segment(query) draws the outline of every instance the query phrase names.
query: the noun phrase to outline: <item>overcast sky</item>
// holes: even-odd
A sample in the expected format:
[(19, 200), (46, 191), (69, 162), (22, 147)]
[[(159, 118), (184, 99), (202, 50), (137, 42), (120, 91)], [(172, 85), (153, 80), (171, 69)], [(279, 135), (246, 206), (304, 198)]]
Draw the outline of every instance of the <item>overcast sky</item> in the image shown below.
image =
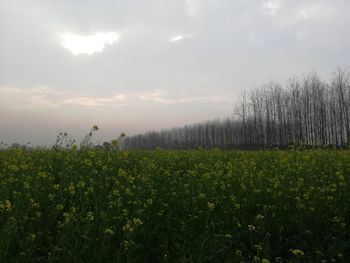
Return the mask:
[(284, 84), (291, 75), (299, 75), (315, 70), (327, 81), (338, 66), (349, 70), (350, 42), (350, 0), (253, 0), (130, 0), (126, 1), (108, 0), (0, 0), (0, 141), (39, 144), (52, 144), (60, 131), (66, 131), (78, 140), (95, 124), (101, 127), (96, 141), (108, 140), (118, 136), (121, 131), (131, 134), (231, 116), (234, 104), (242, 90), (257, 88), (270, 80), (275, 80)]

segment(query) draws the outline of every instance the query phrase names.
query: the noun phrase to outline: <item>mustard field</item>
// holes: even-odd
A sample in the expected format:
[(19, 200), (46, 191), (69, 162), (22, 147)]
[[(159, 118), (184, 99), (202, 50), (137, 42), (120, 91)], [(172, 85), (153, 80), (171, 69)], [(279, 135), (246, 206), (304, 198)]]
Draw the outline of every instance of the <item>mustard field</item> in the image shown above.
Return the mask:
[(64, 150), (38, 150), (24, 151), (16, 149), (0, 151), (0, 262), (264, 262), (350, 262), (350, 151), (344, 150), (235, 151), (211, 150), (177, 151), (162, 151)]

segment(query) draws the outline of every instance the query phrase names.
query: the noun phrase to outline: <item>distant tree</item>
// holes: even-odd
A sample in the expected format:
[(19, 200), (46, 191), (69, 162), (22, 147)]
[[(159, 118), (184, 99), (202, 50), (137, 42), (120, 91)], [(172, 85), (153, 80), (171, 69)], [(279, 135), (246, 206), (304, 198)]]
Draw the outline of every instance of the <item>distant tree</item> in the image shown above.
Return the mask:
[(313, 72), (300, 79), (293, 77), (289, 79), (285, 88), (275, 82), (270, 82), (259, 89), (253, 90), (249, 95), (243, 92), (239, 105), (235, 106), (235, 117), (222, 120), (209, 121), (158, 132), (154, 131), (126, 138), (124, 144), (125, 148), (138, 148), (153, 149), (158, 146), (166, 149), (193, 148), (202, 147), (206, 148), (217, 147), (223, 148), (228, 147), (253, 148), (276, 147), (286, 147), (291, 144), (302, 144), (312, 147), (332, 145), (338, 147), (348, 146), (350, 142), (350, 80), (348, 71), (338, 69), (329, 83), (322, 81), (318, 75)]

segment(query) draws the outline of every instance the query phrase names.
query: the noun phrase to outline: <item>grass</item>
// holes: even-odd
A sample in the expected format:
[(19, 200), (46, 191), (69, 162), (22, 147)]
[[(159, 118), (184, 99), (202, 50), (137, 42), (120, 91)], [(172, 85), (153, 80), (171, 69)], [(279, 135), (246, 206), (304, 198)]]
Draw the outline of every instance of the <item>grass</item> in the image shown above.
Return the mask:
[(0, 151), (0, 262), (265, 262), (346, 262), (350, 255), (350, 150), (261, 151), (254, 152), (211, 150), (181, 151), (143, 151), (63, 150), (59, 151), (45, 150), (25, 151), (15, 150)]

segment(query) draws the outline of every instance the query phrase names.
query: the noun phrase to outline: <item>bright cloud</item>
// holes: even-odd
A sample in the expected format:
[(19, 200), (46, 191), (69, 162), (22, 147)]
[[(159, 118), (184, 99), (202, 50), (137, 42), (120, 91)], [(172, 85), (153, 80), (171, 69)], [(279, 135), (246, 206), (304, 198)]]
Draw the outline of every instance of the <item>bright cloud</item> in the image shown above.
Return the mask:
[(170, 41), (172, 42), (176, 42), (180, 41), (184, 39), (184, 36), (182, 35), (178, 35), (176, 36), (171, 38)]
[(102, 52), (106, 45), (111, 45), (119, 40), (120, 35), (114, 32), (106, 32), (108, 33), (101, 32), (91, 35), (83, 36), (67, 32), (62, 35), (62, 46), (68, 50), (75, 55), (84, 54), (92, 55), (97, 52)]
[(194, 36), (190, 34), (180, 34), (175, 36), (174, 36), (169, 39), (170, 42), (178, 42), (188, 38), (190, 38)]

